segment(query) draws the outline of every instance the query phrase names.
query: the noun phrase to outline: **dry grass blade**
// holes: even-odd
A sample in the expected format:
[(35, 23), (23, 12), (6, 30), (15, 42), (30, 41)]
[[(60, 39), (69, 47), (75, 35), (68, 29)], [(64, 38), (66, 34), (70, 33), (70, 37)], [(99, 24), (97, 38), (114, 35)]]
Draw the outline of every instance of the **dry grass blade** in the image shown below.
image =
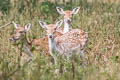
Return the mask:
[(2, 26), (0, 26), (0, 30), (1, 29), (8, 26), (9, 25), (13, 23), (11, 22), (8, 23)]

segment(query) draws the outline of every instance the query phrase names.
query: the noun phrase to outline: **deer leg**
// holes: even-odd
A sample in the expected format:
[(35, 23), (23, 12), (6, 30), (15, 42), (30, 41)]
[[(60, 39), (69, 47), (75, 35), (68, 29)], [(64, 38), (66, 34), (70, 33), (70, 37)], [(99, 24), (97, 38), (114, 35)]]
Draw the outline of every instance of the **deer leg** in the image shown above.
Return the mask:
[(23, 48), (26, 53), (30, 56), (33, 56), (33, 54), (28, 47), (24, 45)]
[(56, 56), (53, 55), (52, 50), (50, 50), (50, 55), (53, 57), (55, 65), (57, 64), (56, 60)]
[(31, 62), (33, 59), (32, 60), (33, 54), (28, 47), (24, 45), (23, 48), (25, 52), (26, 52), (29, 57), (30, 55), (30, 57), (28, 61), (29, 62)]
[(84, 51), (80, 51), (80, 55), (82, 58), (82, 60), (85, 60), (85, 56), (83, 52)]
[(80, 51), (80, 55), (82, 59), (83, 63), (83, 66), (84, 68), (87, 63), (86, 62), (86, 58), (83, 52), (83, 51), (84, 50)]

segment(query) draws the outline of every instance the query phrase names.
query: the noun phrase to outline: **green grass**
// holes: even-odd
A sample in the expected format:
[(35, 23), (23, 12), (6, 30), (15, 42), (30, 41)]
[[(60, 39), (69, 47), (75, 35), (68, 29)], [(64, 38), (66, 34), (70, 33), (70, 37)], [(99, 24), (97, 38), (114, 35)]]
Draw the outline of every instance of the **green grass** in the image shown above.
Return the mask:
[[(47, 56), (44, 56), (40, 51), (38, 54), (36, 58), (33, 62), (23, 65), (19, 67), (18, 65), (19, 63), (18, 59), (20, 50), (19, 50), (17, 46), (13, 45), (9, 40), (11, 33), (12, 35), (13, 29), (13, 25), (11, 25), (0, 30), (0, 80), (73, 80), (73, 71), (71, 61), (74, 63), (74, 80), (119, 80), (120, 78), (120, 48), (120, 7), (118, 4), (96, 3), (92, 2), (94, 3), (85, 3), (81, 5), (80, 4), (81, 9), (77, 15), (74, 15), (73, 20), (71, 26), (73, 28), (77, 28), (82, 29), (87, 32), (88, 32), (89, 36), (89, 39), (88, 44), (85, 51), (85, 54), (87, 58), (88, 65), (84, 68), (81, 66), (82, 62), (80, 56), (74, 55), (68, 62), (64, 62), (64, 60), (58, 59), (58, 65), (56, 66), (52, 64), (51, 63), (51, 58)], [(44, 21), (48, 23), (54, 23), (58, 21), (58, 20), (62, 18), (55, 10), (55, 6), (53, 6), (54, 12), (46, 13), (43, 14), (44, 11), (42, 12), (40, 3), (37, 4), (34, 9), (30, 6), (26, 6), (25, 10), (21, 13), (18, 12), (18, 6), (16, 6), (20, 3), (16, 3), (16, 5), (12, 6), (9, 14), (1, 16), (0, 19), (0, 25), (3, 25), (14, 20), (17, 24), (24, 25), (30, 22), (32, 25), (30, 32), (28, 34), (29, 39), (42, 37), (45, 35), (45, 31), (42, 29), (38, 23), (39, 20)], [(67, 71), (60, 74), (61, 73), (57, 74), (55, 72), (56, 68), (62, 68), (66, 67)], [(22, 57), (21, 60), (25, 63), (27, 60)], [(70, 6), (62, 6), (60, 3), (59, 5), (67, 9)], [(74, 4), (71, 9), (72, 9), (77, 6), (78, 6), (78, 4)], [(15, 71), (16, 69), (16, 73), (10, 74)]]

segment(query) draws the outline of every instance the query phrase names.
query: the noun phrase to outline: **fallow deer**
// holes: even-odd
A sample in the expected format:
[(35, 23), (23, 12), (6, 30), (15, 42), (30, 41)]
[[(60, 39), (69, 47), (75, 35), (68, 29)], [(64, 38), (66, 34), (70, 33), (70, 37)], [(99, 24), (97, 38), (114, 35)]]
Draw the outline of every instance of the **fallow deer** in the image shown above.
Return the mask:
[(10, 39), (12, 41), (17, 42), (15, 41), (19, 40), (24, 44), (23, 47), (26, 52), (30, 55), (33, 55), (31, 49), (33, 47), (36, 49), (34, 50), (40, 51), (40, 47), (42, 49), (43, 53), (49, 54), (48, 53), (48, 49), (49, 51), (48, 46), (48, 38), (41, 38), (33, 39), (30, 43), (30, 40), (29, 42), (26, 36), (26, 31), (27, 33), (30, 29), (31, 25), (30, 23), (26, 25), (25, 26), (25, 27), (20, 26), (14, 22), (12, 22), (14, 25), (15, 29), (13, 34)]
[(50, 53), (53, 57), (56, 64), (56, 58), (53, 53), (53, 49), (54, 49), (59, 52), (63, 55), (67, 56), (69, 59), (70, 55), (70, 54), (79, 53), (80, 53), (80, 54), (82, 58), (82, 59), (86, 59), (85, 58), (83, 51), (87, 43), (88, 39), (88, 33), (83, 31), (84, 30), (76, 29), (72, 29), (71, 31), (67, 32), (64, 34), (60, 36), (54, 36), (57, 32), (58, 34), (57, 30), (56, 32), (57, 28), (59, 28), (63, 22), (63, 20), (58, 21), (56, 24), (51, 24), (47, 25), (45, 22), (39, 21), (40, 24), (42, 28), (44, 28), (46, 31), (48, 36), (49, 50)]
[(64, 34), (65, 33), (69, 31), (70, 31), (71, 27), (70, 29), (70, 24), (72, 20), (73, 15), (78, 13), (78, 12), (80, 9), (80, 7), (78, 7), (74, 8), (71, 12), (71, 10), (67, 10), (65, 11), (61, 8), (60, 7), (56, 7), (58, 13), (64, 16), (64, 28), (61, 28), (61, 27), (56, 30)]

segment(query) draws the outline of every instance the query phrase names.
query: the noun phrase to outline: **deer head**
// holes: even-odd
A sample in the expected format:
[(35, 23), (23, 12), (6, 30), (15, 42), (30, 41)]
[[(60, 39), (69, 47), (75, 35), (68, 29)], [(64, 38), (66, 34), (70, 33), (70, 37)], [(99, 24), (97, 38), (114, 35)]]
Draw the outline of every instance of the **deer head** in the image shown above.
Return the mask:
[(26, 33), (27, 32), (28, 32), (31, 26), (31, 24), (30, 23), (26, 25), (24, 26), (26, 27), (22, 27), (17, 24), (14, 22), (12, 22), (15, 28), (15, 29), (11, 37), (10, 36), (10, 40), (15, 42), (17, 40), (21, 39), (23, 35), (24, 36)]
[(39, 23), (43, 29), (44, 28), (47, 32), (48, 38), (53, 38), (55, 33), (56, 33), (56, 29), (60, 27), (62, 25), (63, 21), (64, 20), (62, 20), (58, 21), (56, 24), (51, 24), (47, 25), (45, 22), (39, 21)]
[(57, 10), (59, 14), (63, 15), (64, 17), (64, 21), (68, 23), (69, 23), (73, 20), (72, 19), (73, 14), (77, 14), (80, 8), (81, 7), (77, 7), (72, 10), (73, 11), (68, 10), (64, 11), (62, 8), (58, 7), (56, 7)]

